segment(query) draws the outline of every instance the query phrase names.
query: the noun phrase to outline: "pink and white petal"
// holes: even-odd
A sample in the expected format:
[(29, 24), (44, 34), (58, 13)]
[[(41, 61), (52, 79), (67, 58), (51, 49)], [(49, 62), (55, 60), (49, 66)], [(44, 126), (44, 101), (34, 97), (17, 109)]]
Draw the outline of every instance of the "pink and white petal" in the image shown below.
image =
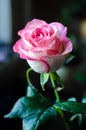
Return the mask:
[(47, 24), (45, 21), (37, 19), (34, 19), (32, 20), (26, 24), (25, 28), (31, 28), (36, 27), (37, 28)]
[[(63, 31), (66, 27), (62, 24), (58, 22), (53, 22), (48, 25), (51, 26), (54, 30), (56, 33), (59, 29), (59, 31)], [(67, 33), (67, 32), (66, 31), (66, 33)]]
[(53, 34), (58, 38), (60, 38), (58, 39), (62, 41), (66, 35), (67, 33), (67, 27), (66, 27), (60, 23), (56, 22), (52, 22), (54, 23), (49, 24), (54, 30), (55, 33)]
[(53, 56), (58, 54), (58, 51), (56, 50), (46, 50), (46, 54), (48, 57)]
[(43, 60), (47, 62), (49, 64), (50, 68), (49, 72), (50, 71), (54, 71), (53, 72), (59, 69), (64, 63), (65, 59), (65, 55), (56, 55), (54, 56), (48, 57), (44, 57)]
[(59, 38), (60, 41), (63, 41), (67, 33), (67, 28), (66, 28), (62, 31), (60, 31), (60, 30), (55, 33), (57, 34), (55, 34), (57, 38)]
[(41, 58), (42, 57), (47, 55), (46, 52), (47, 51), (28, 51), (28, 56), (32, 58), (33, 59), (40, 60)]
[(28, 30), (24, 28), (18, 31), (18, 35), (22, 37), (22, 35), (23, 37), (25, 33), (29, 31)]
[(67, 54), (73, 50), (73, 45), (70, 39), (69, 38), (65, 38), (67, 39), (63, 42), (64, 49), (64, 53), (63, 51), (62, 55), (66, 55)]
[(28, 51), (28, 56), (32, 58), (33, 59), (40, 60), (44, 57), (48, 57), (53, 56), (58, 54), (58, 51), (56, 50), (47, 50), (43, 51)]
[(50, 36), (53, 35), (54, 31), (52, 27), (50, 26), (48, 25), (50, 24), (46, 24), (46, 25), (41, 26), (41, 29), (46, 30)]
[(49, 72), (49, 66), (45, 61), (33, 60), (27, 60), (28, 63), (33, 70), (38, 73), (45, 73)]
[(27, 46), (27, 47), (31, 49), (36, 46), (35, 44), (36, 40), (35, 42), (34, 39), (32, 39), (30, 35), (29, 37), (27, 32), (26, 34), (25, 32), (24, 37), (22, 37), (22, 38), (24, 42)]
[(19, 36), (24, 37), (24, 34), (28, 33), (29, 36), (32, 32), (32, 28), (25, 28), (20, 30), (19, 29), (18, 34)]
[(38, 42), (38, 46), (37, 46), (33, 48), (32, 47), (32, 51), (39, 51), (52, 50), (56, 50), (58, 45), (58, 42), (57, 44), (58, 41), (56, 43), (56, 38), (55, 37), (51, 37), (51, 38), (46, 37), (45, 39), (41, 40)]
[(27, 59), (28, 55), (27, 51), (27, 47), (26, 49), (24, 45), (23, 47), (23, 42), (20, 38), (13, 47), (14, 52), (16, 52), (21, 55), (19, 56), (24, 59)]

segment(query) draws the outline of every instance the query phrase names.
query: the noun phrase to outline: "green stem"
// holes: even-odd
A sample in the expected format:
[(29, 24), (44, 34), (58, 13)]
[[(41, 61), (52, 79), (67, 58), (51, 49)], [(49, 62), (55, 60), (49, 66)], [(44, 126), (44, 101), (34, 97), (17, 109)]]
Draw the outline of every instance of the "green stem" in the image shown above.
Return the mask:
[[(54, 79), (53, 76), (53, 72), (50, 72), (50, 79), (54, 90), (55, 96), (58, 102), (60, 103), (60, 98), (58, 92), (56, 88), (56, 84)], [(67, 130), (70, 130), (70, 128), (67, 122), (63, 112), (61, 109), (58, 109), (58, 111), (60, 115), (64, 121), (64, 123), (66, 127)]]
[(57, 90), (56, 89), (56, 85), (52, 75), (52, 72), (50, 72), (50, 78), (52, 85), (53, 86), (55, 95), (58, 102), (60, 102), (60, 98)]

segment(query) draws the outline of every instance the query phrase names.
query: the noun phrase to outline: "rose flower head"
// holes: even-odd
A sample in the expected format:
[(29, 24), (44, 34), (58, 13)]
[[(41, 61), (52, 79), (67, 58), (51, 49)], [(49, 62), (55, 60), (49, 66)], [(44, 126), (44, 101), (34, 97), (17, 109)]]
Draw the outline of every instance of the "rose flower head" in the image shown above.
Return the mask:
[(29, 65), (35, 72), (42, 73), (47, 73), (51, 71), (55, 71), (60, 68), (63, 64), (65, 60), (66, 55), (71, 52), (73, 47), (72, 48), (72, 43), (70, 39), (66, 36), (67, 34), (67, 27), (66, 27), (62, 24), (58, 22), (53, 22), (48, 24), (48, 23), (42, 20), (38, 19), (34, 19), (32, 20), (26, 24), (25, 28), (19, 31), (18, 30), (18, 34), (21, 38), (17, 41), (13, 47), (14, 52), (16, 52), (21, 55), (20, 56), (21, 58), (26, 59)]

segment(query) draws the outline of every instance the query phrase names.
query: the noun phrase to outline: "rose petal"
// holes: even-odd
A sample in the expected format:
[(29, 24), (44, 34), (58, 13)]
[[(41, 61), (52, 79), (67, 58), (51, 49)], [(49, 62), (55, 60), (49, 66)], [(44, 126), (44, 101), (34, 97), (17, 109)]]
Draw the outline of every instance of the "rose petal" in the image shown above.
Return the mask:
[[(63, 32), (61, 31), (66, 30), (64, 29), (68, 27), (66, 27), (62, 24), (58, 22), (53, 22), (48, 25), (51, 26), (53, 28), (55, 32), (59, 31)], [(67, 33), (66, 31), (65, 33)]]
[(72, 43), (70, 39), (66, 37), (64, 41), (66, 42), (63, 42), (64, 49), (64, 53), (63, 51), (62, 55), (65, 55), (71, 52), (73, 48), (73, 47)]
[(52, 54), (52, 56), (58, 54), (58, 52), (54, 50), (46, 50), (44, 51), (28, 51), (28, 56), (33, 59), (39, 60), (43, 58), (41, 57), (48, 57), (46, 56), (50, 57)]
[(45, 21), (37, 19), (34, 19), (32, 20), (26, 24), (25, 28), (32, 28), (34, 27), (39, 28), (37, 27), (41, 28), (40, 27), (47, 24)]
[(25, 46), (24, 44), (23, 46), (23, 42), (20, 38), (13, 47), (14, 52), (16, 52), (21, 55), (19, 56), (24, 59), (27, 59), (28, 56), (27, 49)]
[(64, 27), (61, 23), (57, 22), (52, 22), (54, 23), (49, 24), (54, 30), (56, 37), (60, 38), (58, 39), (62, 41), (66, 35), (67, 33), (67, 27)]
[(50, 70), (48, 71), (55, 71), (59, 69), (64, 63), (65, 57), (65, 55), (54, 55), (56, 56), (44, 57), (43, 56), (43, 60), (47, 62), (47, 63), (50, 67)]
[(49, 72), (49, 68), (48, 64), (44, 61), (32, 60), (27, 60), (28, 63), (33, 70), (38, 73), (45, 73)]
[(59, 69), (63, 64), (65, 59), (65, 56), (59, 55), (55, 55), (57, 56), (45, 57), (44, 57), (40, 60), (27, 60), (28, 63), (33, 70), (38, 73), (47, 73), (51, 71), (55, 71)]

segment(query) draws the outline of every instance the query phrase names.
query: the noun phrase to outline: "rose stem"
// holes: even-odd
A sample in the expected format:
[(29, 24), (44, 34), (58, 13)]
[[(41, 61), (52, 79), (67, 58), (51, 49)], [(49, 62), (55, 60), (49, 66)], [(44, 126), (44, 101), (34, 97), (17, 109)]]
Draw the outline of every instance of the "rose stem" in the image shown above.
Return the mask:
[[(58, 92), (56, 88), (56, 85), (52, 75), (53, 72), (50, 72), (50, 79), (54, 90), (55, 96), (58, 102), (60, 103), (60, 98)], [(67, 122), (63, 112), (60, 108), (58, 111), (64, 121), (65, 127), (66, 125), (67, 130), (70, 130), (70, 128)]]

